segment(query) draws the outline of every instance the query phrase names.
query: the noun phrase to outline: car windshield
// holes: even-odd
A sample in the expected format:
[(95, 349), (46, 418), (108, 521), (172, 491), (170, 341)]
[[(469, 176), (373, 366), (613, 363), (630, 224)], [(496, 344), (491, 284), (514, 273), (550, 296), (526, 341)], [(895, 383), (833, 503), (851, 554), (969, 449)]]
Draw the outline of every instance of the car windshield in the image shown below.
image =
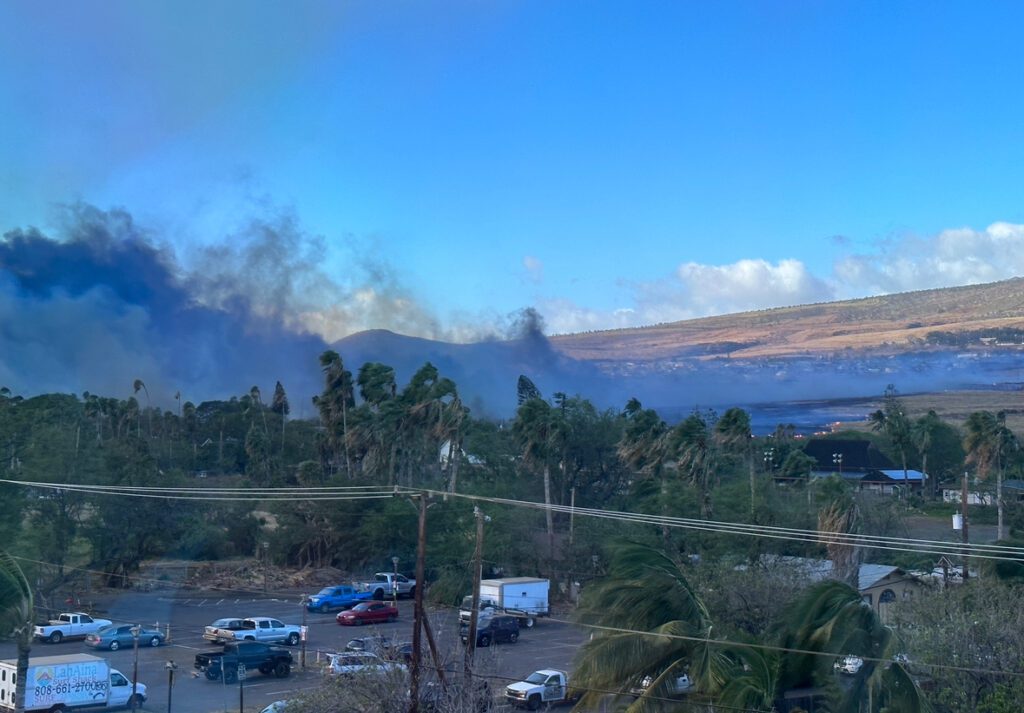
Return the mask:
[(370, 605), (365, 603), (361, 604), (359, 604), (354, 607), (352, 611), (365, 611), (369, 609)]
[(316, 596), (329, 596), (333, 594), (334, 588), (330, 587), (324, 587)]
[(526, 683), (535, 684), (541, 684), (545, 683), (549, 675), (545, 673), (539, 672), (534, 672), (528, 676), (525, 680)]
[(217, 627), (227, 627), (231, 625), (234, 620), (226, 618), (222, 619), (219, 619), (213, 622), (212, 626)]
[(98, 629), (97, 634), (102, 635), (111, 634), (116, 631), (116, 626), (105, 626)]

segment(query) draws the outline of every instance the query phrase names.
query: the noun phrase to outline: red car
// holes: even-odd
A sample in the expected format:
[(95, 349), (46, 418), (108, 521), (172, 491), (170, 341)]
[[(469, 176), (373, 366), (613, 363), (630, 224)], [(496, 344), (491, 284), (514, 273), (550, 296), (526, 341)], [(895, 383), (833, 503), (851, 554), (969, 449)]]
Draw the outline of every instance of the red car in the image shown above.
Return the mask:
[(336, 620), (341, 625), (362, 625), (368, 623), (394, 622), (398, 617), (398, 609), (389, 602), (376, 601), (360, 603), (351, 609), (338, 614)]

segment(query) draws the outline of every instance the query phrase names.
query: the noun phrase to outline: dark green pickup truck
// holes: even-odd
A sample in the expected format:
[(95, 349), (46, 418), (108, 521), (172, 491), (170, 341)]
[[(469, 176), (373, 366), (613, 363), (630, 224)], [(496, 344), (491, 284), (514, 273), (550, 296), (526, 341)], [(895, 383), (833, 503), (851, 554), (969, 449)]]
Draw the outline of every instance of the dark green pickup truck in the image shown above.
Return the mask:
[(223, 674), (225, 682), (232, 683), (238, 679), (240, 665), (247, 671), (254, 669), (265, 675), (273, 675), (282, 679), (290, 674), (293, 658), (291, 652), (285, 648), (258, 642), (246, 642), (226, 643), (223, 652), (196, 654), (194, 667), (205, 674), (207, 680), (219, 680)]

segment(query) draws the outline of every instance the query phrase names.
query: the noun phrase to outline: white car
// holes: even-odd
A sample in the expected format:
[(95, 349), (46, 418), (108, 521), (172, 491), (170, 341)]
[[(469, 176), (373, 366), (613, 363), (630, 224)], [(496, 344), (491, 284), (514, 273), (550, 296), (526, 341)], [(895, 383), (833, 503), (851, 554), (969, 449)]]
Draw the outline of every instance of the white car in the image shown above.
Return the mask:
[(857, 674), (863, 665), (863, 661), (860, 657), (854, 656), (845, 656), (837, 660), (834, 664), (834, 669), (842, 673), (852, 675)]
[(260, 713), (283, 713), (285, 712), (289, 701), (283, 700), (278, 700), (265, 707)]
[[(682, 674), (674, 678), (669, 685), (668, 695), (680, 695), (688, 693), (693, 689), (694, 685), (687, 674)], [(631, 693), (638, 696), (643, 695), (650, 687), (654, 681), (654, 677), (647, 675), (642, 678), (639, 685), (630, 690)]]
[(394, 671), (406, 671), (405, 665), (391, 661), (387, 661), (372, 653), (362, 652), (343, 652), (341, 653), (331, 653), (327, 654), (329, 662), (326, 671), (331, 674), (337, 675), (384, 674)]

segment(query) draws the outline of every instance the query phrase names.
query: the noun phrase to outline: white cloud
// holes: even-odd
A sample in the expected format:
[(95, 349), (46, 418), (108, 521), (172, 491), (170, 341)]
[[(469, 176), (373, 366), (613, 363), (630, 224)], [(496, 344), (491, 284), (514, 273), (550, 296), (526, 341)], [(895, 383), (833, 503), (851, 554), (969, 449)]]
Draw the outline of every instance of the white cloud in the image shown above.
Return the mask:
[(899, 292), (991, 282), (1006, 279), (1024, 274), (1024, 225), (998, 222), (981, 231), (968, 228), (949, 229), (928, 237), (908, 236), (881, 244), (875, 253), (848, 256), (836, 262), (834, 278), (844, 296), (858, 296)]
[(543, 282), (543, 263), (539, 258), (528, 255), (523, 257), (523, 266), (526, 271), (527, 279), (534, 284), (538, 284)]

